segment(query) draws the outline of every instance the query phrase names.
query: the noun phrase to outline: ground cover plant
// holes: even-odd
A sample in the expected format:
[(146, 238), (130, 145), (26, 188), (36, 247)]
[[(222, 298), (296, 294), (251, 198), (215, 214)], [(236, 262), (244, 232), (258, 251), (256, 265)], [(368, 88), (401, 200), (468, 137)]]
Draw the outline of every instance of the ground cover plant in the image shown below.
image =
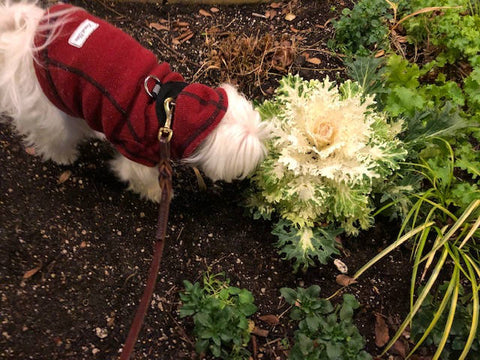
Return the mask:
[(289, 354), (289, 359), (294, 360), (339, 359), (350, 360), (371, 360), (372, 358), (364, 349), (365, 341), (358, 331), (353, 321), (354, 310), (359, 308), (359, 304), (353, 295), (343, 294), (343, 303), (334, 307), (329, 300), (320, 298), (320, 287), (315, 284), (306, 289), (302, 288), (293, 289), (289, 288), (283, 288), (279, 290), (287, 303), (291, 305), (290, 318), (299, 324), (294, 336), (294, 343)]
[(194, 333), (197, 339), (195, 349), (200, 354), (210, 353), (217, 358), (237, 360), (248, 359), (251, 355), (246, 346), (250, 340), (250, 334), (253, 329), (253, 324), (248, 318), (257, 311), (251, 292), (245, 289), (240, 289), (229, 284), (230, 280), (225, 278), (225, 274), (212, 274), (207, 272), (203, 277), (203, 283), (197, 282), (193, 284), (187, 280), (184, 281), (185, 290), (180, 295), (182, 306), (179, 313), (181, 317), (192, 316), (194, 321)]

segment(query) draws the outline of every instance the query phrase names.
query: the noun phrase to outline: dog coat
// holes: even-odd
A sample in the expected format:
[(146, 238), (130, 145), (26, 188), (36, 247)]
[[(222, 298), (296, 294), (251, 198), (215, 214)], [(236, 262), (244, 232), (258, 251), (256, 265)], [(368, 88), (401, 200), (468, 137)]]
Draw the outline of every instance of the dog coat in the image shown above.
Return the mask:
[[(84, 119), (92, 129), (103, 133), (121, 154), (134, 161), (152, 167), (159, 162), (159, 142), (157, 138), (160, 124), (155, 111), (155, 102), (144, 88), (144, 81), (149, 75), (157, 77), (161, 84), (185, 81), (181, 75), (172, 71), (167, 63), (158, 63), (155, 54), (144, 48), (131, 37), (119, 29), (79, 8), (62, 4), (53, 6), (47, 10), (35, 37), (35, 54), (34, 69), (41, 87), (48, 99), (58, 108), (70, 116)], [(172, 126), (173, 134), (171, 145), (172, 158), (179, 159), (188, 157), (218, 124), (225, 114), (228, 104), (227, 95), (222, 88), (215, 89), (199, 84), (191, 84), (182, 89), (176, 100)], [(63, 23), (60, 27), (50, 26), (59, 20)]]

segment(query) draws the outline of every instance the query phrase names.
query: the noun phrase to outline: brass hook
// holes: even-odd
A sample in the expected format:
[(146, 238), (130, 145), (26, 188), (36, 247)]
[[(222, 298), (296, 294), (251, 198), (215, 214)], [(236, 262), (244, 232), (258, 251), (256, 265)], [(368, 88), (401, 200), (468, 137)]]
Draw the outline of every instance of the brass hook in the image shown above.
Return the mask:
[(175, 101), (174, 103), (172, 96), (164, 100), (164, 111), (165, 109), (166, 118), (165, 125), (159, 129), (158, 137), (159, 141), (162, 138), (166, 137), (167, 142), (169, 142), (173, 136), (173, 132), (171, 128), (172, 119), (173, 115), (173, 109), (175, 105)]

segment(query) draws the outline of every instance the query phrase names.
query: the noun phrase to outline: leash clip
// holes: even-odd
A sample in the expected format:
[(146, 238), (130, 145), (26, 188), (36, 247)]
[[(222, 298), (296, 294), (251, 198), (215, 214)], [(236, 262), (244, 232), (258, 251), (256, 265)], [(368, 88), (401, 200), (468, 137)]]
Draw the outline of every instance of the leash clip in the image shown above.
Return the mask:
[(175, 102), (174, 102), (172, 97), (169, 97), (164, 100), (164, 108), (166, 116), (166, 118), (165, 125), (159, 129), (158, 138), (161, 142), (163, 138), (164, 140), (165, 138), (168, 143), (170, 141), (173, 135), (173, 130), (171, 129), (171, 125), (173, 114), (173, 109), (175, 105)]

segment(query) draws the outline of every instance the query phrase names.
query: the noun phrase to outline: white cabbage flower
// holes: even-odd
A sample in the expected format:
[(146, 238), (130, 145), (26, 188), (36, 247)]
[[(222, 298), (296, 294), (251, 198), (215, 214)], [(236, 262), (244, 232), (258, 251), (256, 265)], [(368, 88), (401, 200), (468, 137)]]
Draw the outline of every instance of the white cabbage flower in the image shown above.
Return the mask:
[(281, 219), (274, 232), (279, 238), (279, 244), (288, 259), (296, 259), (296, 266), (313, 264), (313, 257), (318, 257), (322, 263), (335, 251), (334, 236), (339, 231), (331, 229), (342, 227), (348, 234), (357, 234), (359, 229), (367, 229), (372, 223), (372, 206), (370, 196), (379, 182), (383, 182), (398, 166), (398, 162), (405, 158), (406, 152), (401, 141), (395, 137), (401, 129), (401, 123), (388, 123), (385, 115), (372, 110), (374, 102), (372, 97), (362, 97), (361, 90), (357, 83), (347, 81), (338, 88), (327, 78), (322, 82), (317, 80), (305, 81), (298, 76), (290, 75), (282, 79), (273, 100), (264, 102), (259, 108), (262, 118), (272, 124), (275, 136), (269, 145), (269, 155), (252, 179), (255, 188), (249, 196), (248, 205), (255, 210), (257, 217), (268, 217), (275, 214)]

